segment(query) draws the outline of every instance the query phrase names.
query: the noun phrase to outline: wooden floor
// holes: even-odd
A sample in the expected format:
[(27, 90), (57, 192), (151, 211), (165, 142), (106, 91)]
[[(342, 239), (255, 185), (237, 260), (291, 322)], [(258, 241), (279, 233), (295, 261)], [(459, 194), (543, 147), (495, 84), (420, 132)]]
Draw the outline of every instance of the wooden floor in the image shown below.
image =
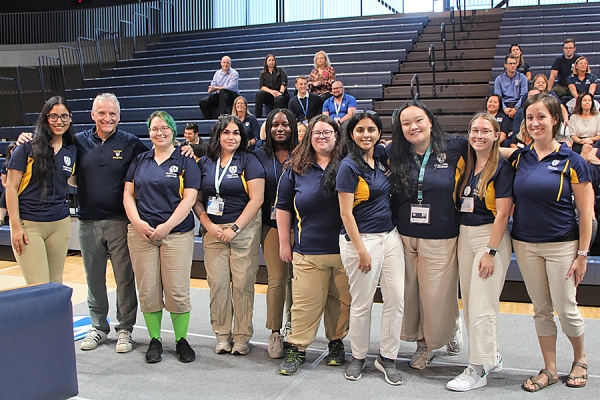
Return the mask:
[[(85, 300), (87, 287), (82, 260), (80, 255), (67, 256), (63, 278), (63, 283), (68, 286), (73, 287), (74, 291), (73, 300), (74, 304)], [(0, 290), (23, 286), (25, 284), (20, 270), (16, 262), (4, 261), (0, 261)], [(501, 302), (500, 307), (500, 313), (519, 314), (528, 314), (533, 315), (533, 308), (531, 304), (523, 303)], [(592, 307), (579, 307), (584, 318), (589, 318), (600, 319), (600, 308)], [(192, 288), (209, 289), (206, 280), (192, 278), (190, 284)], [(113, 291), (116, 287), (110, 264), (106, 274), (107, 282), (107, 286)], [(261, 294), (266, 294), (267, 285), (257, 284), (255, 288), (256, 293)]]

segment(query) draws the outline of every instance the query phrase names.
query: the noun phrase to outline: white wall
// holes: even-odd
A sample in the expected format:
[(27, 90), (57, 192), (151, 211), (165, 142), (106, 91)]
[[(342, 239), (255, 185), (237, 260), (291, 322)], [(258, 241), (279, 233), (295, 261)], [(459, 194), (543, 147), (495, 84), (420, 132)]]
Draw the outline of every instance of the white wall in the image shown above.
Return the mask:
[(66, 46), (77, 47), (77, 43), (51, 43), (49, 44), (10, 45), (4, 45), (0, 46), (0, 67), (15, 67), (19, 65), (24, 66), (38, 66), (38, 56), (43, 55), (47, 56), (58, 57), (58, 46)]

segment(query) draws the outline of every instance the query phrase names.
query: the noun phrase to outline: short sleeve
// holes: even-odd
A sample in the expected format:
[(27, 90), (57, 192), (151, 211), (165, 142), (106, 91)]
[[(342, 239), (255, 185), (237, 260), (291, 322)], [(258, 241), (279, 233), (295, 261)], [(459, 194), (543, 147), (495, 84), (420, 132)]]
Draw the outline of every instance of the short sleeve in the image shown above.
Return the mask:
[(358, 184), (359, 178), (358, 180), (359, 175), (358, 171), (354, 162), (348, 159), (344, 159), (339, 165), (336, 177), (336, 190), (339, 192), (354, 193)]
[(28, 159), (30, 154), (31, 148), (31, 144), (27, 143), (16, 147), (13, 151), (13, 153), (11, 157), (8, 165), (8, 169), (12, 169), (24, 172), (26, 171)]
[(128, 169), (127, 173), (125, 177), (124, 182), (133, 182), (134, 180), (135, 173), (139, 164), (140, 158), (141, 160), (142, 155), (138, 155), (131, 163)]
[(569, 76), (567, 79), (567, 85), (573, 84), (577, 84), (576, 83), (577, 78), (573, 76)]
[(496, 177), (494, 181), (494, 185), (496, 196), (496, 198), (506, 198), (513, 197), (513, 192), (514, 170), (510, 166), (506, 160), (502, 159), (500, 162)]
[[(185, 158), (184, 164), (185, 168), (183, 174), (184, 188), (199, 189), (201, 186), (201, 179), (200, 170), (197, 164), (193, 159), (189, 158)], [(175, 150), (178, 151), (178, 149)]]
[(557, 70), (557, 72), (560, 68), (560, 60), (561, 56), (557, 56), (554, 60), (552, 65), (551, 70)]
[(244, 167), (244, 178), (248, 181), (255, 179), (265, 178), (265, 174), (263, 166), (255, 155), (251, 153), (246, 153), (246, 161)]
[(591, 176), (589, 171), (588, 166), (584, 159), (577, 153), (573, 153), (573, 156), (570, 160), (569, 167), (570, 183), (580, 183), (587, 182), (591, 181)]
[(294, 173), (292, 168), (287, 168), (283, 173), (280, 179), (279, 184), (277, 190), (277, 195), (275, 203), (275, 207), (282, 210), (293, 211), (294, 206), (293, 203), (295, 192), (295, 182)]
[(358, 108), (356, 99), (352, 96), (349, 96), (348, 105), (349, 109), (351, 107)]

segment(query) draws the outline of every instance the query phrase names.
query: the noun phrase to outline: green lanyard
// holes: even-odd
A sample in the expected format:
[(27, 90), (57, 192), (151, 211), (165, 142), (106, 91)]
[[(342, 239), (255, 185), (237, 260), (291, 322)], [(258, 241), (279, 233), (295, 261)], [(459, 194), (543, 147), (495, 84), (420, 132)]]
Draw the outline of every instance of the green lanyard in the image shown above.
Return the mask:
[(423, 160), (422, 164), (420, 160), (413, 147), (411, 145), (411, 151), (413, 155), (416, 164), (420, 169), (418, 178), (417, 193), (417, 199), (420, 205), (423, 200), (423, 184), (426, 166), (432, 151), (432, 144), (430, 143), (425, 154)]

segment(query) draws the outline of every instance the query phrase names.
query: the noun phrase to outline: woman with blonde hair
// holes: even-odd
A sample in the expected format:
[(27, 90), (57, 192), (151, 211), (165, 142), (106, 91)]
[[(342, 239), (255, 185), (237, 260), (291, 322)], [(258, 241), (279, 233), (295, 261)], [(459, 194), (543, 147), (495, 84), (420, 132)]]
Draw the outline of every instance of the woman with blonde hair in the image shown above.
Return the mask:
[(233, 112), (232, 114), (238, 117), (244, 126), (248, 139), (248, 147), (251, 151), (260, 139), (260, 127), (258, 122), (255, 116), (249, 112), (247, 100), (242, 96), (238, 96), (233, 103)]
[(324, 51), (320, 51), (315, 54), (314, 61), (314, 68), (308, 76), (308, 87), (311, 92), (320, 96), (324, 101), (333, 95), (331, 93), (332, 84), (336, 81), (336, 77), (334, 69), (330, 64), (328, 55)]

